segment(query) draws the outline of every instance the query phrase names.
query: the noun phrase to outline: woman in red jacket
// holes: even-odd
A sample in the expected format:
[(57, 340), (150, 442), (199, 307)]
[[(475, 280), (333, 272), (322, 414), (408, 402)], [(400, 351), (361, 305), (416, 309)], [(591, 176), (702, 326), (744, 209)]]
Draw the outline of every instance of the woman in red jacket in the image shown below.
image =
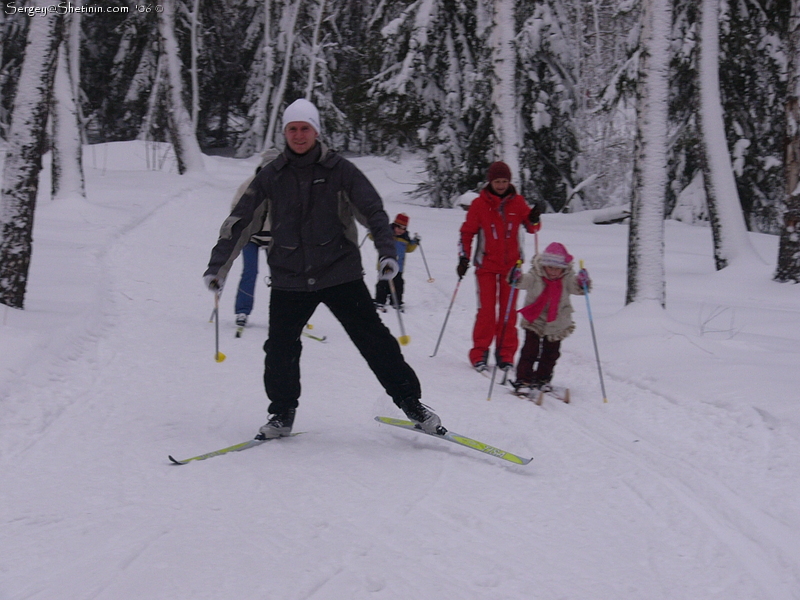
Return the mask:
[[(538, 232), (540, 212), (537, 206), (530, 207), (510, 183), (511, 175), (510, 168), (503, 162), (495, 162), (489, 168), (487, 174), (487, 184), (470, 206), (466, 219), (460, 230), (460, 248), (457, 274), (461, 279), (468, 269), (471, 256), (475, 265), (478, 288), (478, 308), (473, 333), (473, 346), (469, 353), (469, 360), (475, 369), (483, 372), (487, 367), (489, 348), (494, 340), (497, 366), (504, 371), (512, 368), (518, 344), (516, 325), (516, 305), (511, 304), (506, 322), (506, 312), (509, 308), (509, 299), (512, 289), (506, 278), (521, 257), (519, 227), (523, 226), (530, 233)], [(472, 240), (477, 235), (477, 240), (474, 256), (472, 252)]]

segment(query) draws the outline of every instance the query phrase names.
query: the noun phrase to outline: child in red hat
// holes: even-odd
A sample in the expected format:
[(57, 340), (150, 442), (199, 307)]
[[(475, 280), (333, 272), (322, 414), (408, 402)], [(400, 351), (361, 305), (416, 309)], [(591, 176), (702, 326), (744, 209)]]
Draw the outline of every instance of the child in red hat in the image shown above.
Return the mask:
[(573, 311), (570, 295), (584, 295), (584, 287), (591, 289), (591, 281), (585, 269), (581, 269), (576, 276), (573, 266), (573, 258), (563, 244), (555, 242), (548, 245), (544, 252), (533, 257), (530, 272), (520, 275), (515, 270), (509, 275), (513, 286), (527, 291), (523, 307), (519, 312), (522, 317), (522, 327), (525, 331), (525, 339), (516, 369), (517, 377), (512, 386), (519, 392), (526, 393), (535, 388), (546, 390), (552, 378), (555, 365), (560, 355), (561, 341), (570, 335), (576, 327), (571, 315)]
[[(404, 288), (403, 274), (405, 255), (416, 250), (421, 240), (417, 233), (412, 240), (407, 231), (409, 220), (408, 214), (399, 213), (393, 221), (392, 226), (397, 252), (398, 272), (392, 280), (394, 284), (396, 294), (397, 308), (403, 313), (404, 309), (403, 296)], [(374, 302), (377, 309), (385, 313), (387, 301), (394, 306), (394, 302), (391, 297), (391, 292), (388, 280), (379, 280), (377, 284)]]

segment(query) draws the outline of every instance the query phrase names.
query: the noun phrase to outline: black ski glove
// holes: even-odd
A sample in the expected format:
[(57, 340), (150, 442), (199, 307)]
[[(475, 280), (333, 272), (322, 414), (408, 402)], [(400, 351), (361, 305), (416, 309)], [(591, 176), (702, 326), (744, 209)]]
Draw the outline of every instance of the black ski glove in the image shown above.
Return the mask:
[(467, 271), (469, 267), (469, 260), (465, 257), (460, 257), (458, 265), (456, 271), (459, 277), (459, 278), (463, 278)]
[(528, 217), (529, 222), (533, 224), (538, 224), (540, 221), (541, 212), (538, 206), (538, 204), (534, 204), (531, 208)]

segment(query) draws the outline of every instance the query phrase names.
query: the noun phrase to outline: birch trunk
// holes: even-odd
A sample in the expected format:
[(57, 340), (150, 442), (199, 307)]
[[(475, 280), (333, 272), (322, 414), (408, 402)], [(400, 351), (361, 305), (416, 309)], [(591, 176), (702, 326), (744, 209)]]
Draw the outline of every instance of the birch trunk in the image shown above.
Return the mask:
[(667, 187), (667, 147), (669, 68), (670, 55), (669, 48), (672, 15), (670, 3), (659, 0), (649, 0), (643, 12), (644, 21), (639, 68), (639, 90), (637, 100), (637, 127), (628, 257), (628, 275), (626, 304), (637, 302), (657, 302), (661, 307), (665, 306), (664, 235), (664, 218)]
[[(82, 108), (82, 97), (80, 67), (81, 63), (80, 56), (82, 31), (81, 26), (82, 13), (77, 12), (70, 14), (69, 23), (69, 29), (67, 33), (68, 41), (68, 52), (70, 81), (73, 88), (72, 95), (75, 105), (78, 127), (82, 146), (88, 144), (85, 126), (85, 119)], [(72, 3), (79, 8), (84, 5), (84, 0), (76, 0)]]
[(775, 275), (775, 281), (800, 283), (800, 0), (791, 0), (788, 55), (788, 70), (789, 82), (786, 109), (787, 124), (785, 164), (786, 190), (784, 221), (780, 237), (777, 269)]
[(10, 123), (0, 199), (0, 303), (17, 308), (23, 308), (31, 256), (33, 223), (39, 179), (57, 52), (61, 39), (63, 20), (54, 14), (46, 17), (38, 16), (30, 19), (26, 46)]
[(320, 51), (320, 45), (319, 38), (326, 6), (326, 0), (319, 0), (318, 7), (318, 11), (314, 27), (309, 69), (309, 74), (305, 91), (305, 98), (313, 103), (312, 97), (316, 76), (316, 67), (318, 60), (318, 55)]
[(710, 221), (713, 234), (715, 263), (718, 270), (724, 268), (739, 257), (748, 256), (757, 257), (749, 238), (734, 176), (725, 134), (719, 79), (719, 0), (703, 0), (701, 13), (700, 54), (698, 77), (700, 104), (697, 118), (702, 147), (701, 156)]
[(492, 87), (493, 113), (493, 126), (497, 141), (495, 149), (495, 159), (505, 161), (509, 165), (515, 182), (521, 182), (521, 175), (519, 167), (519, 134), (520, 130), (516, 99), (516, 61), (517, 57), (514, 42), (515, 35), (514, 0), (496, 0), (494, 7), (494, 22), (490, 38), (494, 83)]
[(191, 16), (191, 62), (190, 71), (192, 91), (191, 89), (192, 99), (191, 113), (192, 131), (196, 137), (199, 115), (199, 82), (197, 60), (200, 50), (198, 46), (199, 10), (200, 4), (199, 0), (194, 0), (193, 9)]
[[(58, 51), (57, 65), (53, 87), (52, 142), (52, 164), (51, 191), (53, 199), (68, 197), (85, 197), (85, 181), (82, 166), (82, 142), (76, 101), (74, 95), (76, 87), (72, 82), (70, 65), (73, 59), (70, 50), (74, 47), (69, 43), (74, 30), (70, 28)], [(69, 15), (67, 19), (72, 20), (76, 15)]]
[(249, 129), (237, 151), (237, 156), (249, 156), (273, 145), (266, 136), (267, 114), (270, 99), (273, 91), (272, 78), (274, 70), (275, 54), (274, 43), (272, 39), (272, 29), (271, 20), (272, 0), (264, 0), (264, 34), (262, 44), (262, 50), (264, 57), (263, 76), (264, 80), (260, 94), (251, 112), (252, 121)]
[(282, 104), (288, 80), (294, 48), (294, 43), (296, 34), (295, 29), (301, 0), (296, 0), (290, 9), (290, 13), (285, 33), (285, 52), (283, 68), (280, 81), (273, 97), (269, 123), (263, 147), (267, 148), (274, 147), (275, 143), (275, 132), (277, 125), (278, 115), (278, 111)]
[(170, 109), (168, 121), (179, 173), (204, 171), (203, 157), (195, 134), (192, 128), (192, 121), (183, 99), (183, 85), (182, 76), (183, 68), (174, 28), (175, 0), (164, 0), (163, 6), (164, 10), (159, 14), (158, 22), (165, 58), (168, 86), (168, 96)]

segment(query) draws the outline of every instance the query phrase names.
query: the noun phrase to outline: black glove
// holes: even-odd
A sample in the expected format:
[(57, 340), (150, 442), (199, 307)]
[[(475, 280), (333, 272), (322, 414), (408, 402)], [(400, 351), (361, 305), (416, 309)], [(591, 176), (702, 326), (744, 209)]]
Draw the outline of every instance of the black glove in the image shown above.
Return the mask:
[(541, 212), (537, 204), (534, 204), (531, 208), (528, 217), (529, 222), (533, 224), (537, 224), (540, 220)]
[(469, 267), (469, 259), (463, 256), (459, 258), (459, 263), (457, 267), (456, 271), (459, 277), (459, 278), (463, 278), (467, 271)]

